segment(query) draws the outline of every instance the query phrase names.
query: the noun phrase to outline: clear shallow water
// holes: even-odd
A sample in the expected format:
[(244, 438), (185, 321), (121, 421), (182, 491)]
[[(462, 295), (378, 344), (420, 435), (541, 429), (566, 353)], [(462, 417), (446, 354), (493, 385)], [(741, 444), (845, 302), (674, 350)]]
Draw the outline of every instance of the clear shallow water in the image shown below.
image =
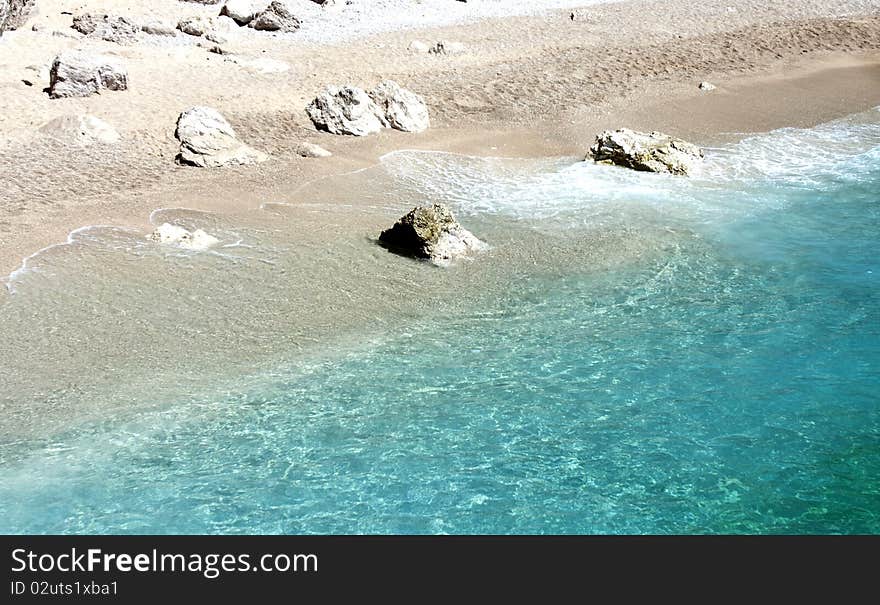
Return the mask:
[[(521, 264), (487, 283), (490, 293), (463, 310), (439, 307), (385, 326), (382, 337), (345, 345), (320, 358), (266, 367), (245, 381), (232, 378), (208, 398), (87, 426), (46, 443), (21, 444), (0, 465), (0, 530), (7, 532), (507, 533), (880, 532), (880, 266), (880, 111), (806, 131), (783, 130), (712, 151), (703, 176), (678, 179), (570, 162), (492, 162), (438, 154), (404, 153), (386, 157), (383, 169), (392, 182), (450, 202), (475, 230), (492, 235), (493, 253)], [(667, 235), (612, 270), (593, 270), (578, 235), (596, 226)], [(520, 257), (506, 234), (527, 232), (541, 235)], [(552, 264), (523, 262), (546, 248)]]

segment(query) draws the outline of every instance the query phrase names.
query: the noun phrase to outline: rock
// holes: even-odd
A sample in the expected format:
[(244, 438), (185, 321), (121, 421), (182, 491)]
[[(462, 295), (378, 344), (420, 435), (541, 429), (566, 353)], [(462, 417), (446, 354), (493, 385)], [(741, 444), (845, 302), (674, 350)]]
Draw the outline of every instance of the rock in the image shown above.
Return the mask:
[(63, 52), (54, 59), (50, 72), (50, 98), (71, 97), (82, 97), (97, 93), (104, 89), (120, 91), (128, 88), (128, 78), (127, 71), (124, 65), (119, 59), (114, 57), (73, 50)]
[(280, 0), (273, 0), (266, 9), (256, 14), (252, 20), (248, 23), (248, 27), (258, 30), (292, 32), (300, 28), (301, 23)]
[(448, 55), (461, 54), (465, 52), (466, 48), (464, 44), (458, 42), (438, 41), (429, 48), (428, 52), (432, 54), (439, 54)]
[(177, 29), (188, 35), (199, 37), (209, 33), (213, 28), (213, 21), (209, 18), (201, 16), (195, 16), (182, 19), (177, 23)]
[(316, 144), (305, 142), (300, 142), (294, 149), (297, 154), (303, 157), (310, 158), (323, 158), (332, 156), (331, 152)]
[(263, 12), (267, 7), (269, 2), (265, 0), (228, 0), (221, 10), (220, 15), (229, 17), (235, 21), (238, 25), (243, 26), (249, 24), (257, 14)]
[(61, 116), (50, 121), (40, 127), (39, 131), (43, 134), (65, 143), (86, 146), (97, 144), (109, 145), (119, 141), (120, 135), (112, 126), (96, 117), (87, 114)]
[(5, 31), (14, 30), (22, 26), (26, 21), (34, 6), (35, 0), (0, 0), (0, 36)]
[(140, 26), (127, 18), (118, 16), (84, 13), (73, 18), (72, 29), (92, 38), (96, 38), (121, 44), (136, 42)]
[(148, 235), (149, 240), (165, 245), (171, 245), (191, 250), (202, 251), (209, 249), (217, 245), (220, 240), (200, 229), (191, 232), (183, 227), (165, 223)]
[(425, 43), (418, 40), (414, 40), (409, 44), (408, 49), (409, 51), (422, 54), (430, 52), (430, 47)]
[(698, 165), (703, 156), (702, 150), (695, 145), (658, 132), (648, 134), (627, 129), (620, 129), (615, 131), (605, 131), (596, 137), (596, 142), (590, 150), (592, 158), (597, 162), (610, 163), (642, 171), (665, 172), (680, 175), (686, 175)]
[(443, 265), (447, 264), (456, 257), (470, 253), (485, 250), (487, 245), (461, 226), (455, 219), (451, 211), (444, 205), (436, 203), (430, 206), (418, 206), (397, 221), (393, 227), (382, 232), (379, 238), (380, 243), (393, 251), (407, 255), (428, 259), (436, 264)]
[(158, 20), (151, 20), (141, 24), (141, 30), (146, 33), (151, 35), (168, 36), (176, 36), (178, 31), (175, 26), (169, 23)]
[(178, 118), (175, 136), (180, 142), (180, 150), (176, 159), (180, 163), (200, 167), (220, 167), (230, 165), (243, 165), (261, 162), (269, 159), (267, 155), (239, 141), (232, 127), (219, 112), (212, 108), (197, 106), (182, 112)]
[(701, 90), (706, 91), (711, 91), (716, 89), (718, 87), (708, 82), (704, 81), (699, 84), (698, 88)]
[(208, 40), (217, 44), (223, 44), (227, 42), (227, 39), (220, 35), (214, 31), (209, 31), (203, 35)]
[(363, 136), (378, 132), (386, 125), (382, 112), (367, 92), (362, 89), (348, 86), (340, 87), (331, 86), (317, 96), (309, 105), (306, 110), (310, 118), (317, 128), (335, 134), (344, 134), (358, 136)]
[(369, 94), (382, 113), (388, 125), (395, 129), (408, 132), (420, 132), (430, 127), (430, 122), (427, 107), (422, 97), (406, 89), (402, 88), (395, 82), (391, 80), (386, 80), (377, 85)]

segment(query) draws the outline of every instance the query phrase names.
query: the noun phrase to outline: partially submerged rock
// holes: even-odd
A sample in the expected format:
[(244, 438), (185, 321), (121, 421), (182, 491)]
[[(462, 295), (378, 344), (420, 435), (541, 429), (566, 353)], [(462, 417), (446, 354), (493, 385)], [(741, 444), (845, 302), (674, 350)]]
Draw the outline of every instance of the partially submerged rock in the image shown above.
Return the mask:
[(487, 245), (458, 223), (449, 209), (445, 205), (436, 203), (430, 206), (418, 206), (402, 217), (389, 229), (382, 232), (379, 238), (380, 243), (393, 251), (407, 255), (427, 259), (436, 264), (445, 265), (457, 257), (486, 249)]
[(659, 132), (644, 133), (626, 129), (619, 129), (615, 131), (605, 131), (596, 137), (596, 141), (590, 150), (592, 159), (598, 162), (614, 164), (641, 171), (664, 172), (679, 175), (687, 175), (699, 164), (703, 156), (702, 150), (695, 145)]
[(120, 91), (128, 88), (128, 79), (127, 70), (119, 58), (76, 50), (62, 52), (54, 59), (50, 72), (50, 94), (51, 98), (70, 97), (82, 97), (97, 93), (103, 89)]
[(370, 97), (374, 100), (389, 126), (398, 130), (409, 132), (420, 132), (426, 130), (430, 125), (429, 115), (426, 103), (422, 97), (406, 89), (402, 88), (395, 82), (390, 79), (382, 82), (370, 92)]
[(164, 223), (146, 237), (150, 240), (163, 245), (175, 246), (191, 250), (201, 251), (209, 249), (217, 245), (220, 240), (200, 229), (191, 232), (183, 227), (166, 223)]
[(249, 146), (238, 140), (232, 127), (218, 111), (209, 107), (195, 106), (181, 113), (178, 119), (175, 135), (180, 142), (180, 150), (176, 159), (179, 163), (199, 167), (220, 167), (230, 165), (244, 165), (258, 163), (268, 159), (268, 155)]
[(278, 0), (274, 0), (262, 11), (258, 12), (248, 24), (248, 27), (258, 30), (292, 32), (300, 28), (301, 24), (300, 20), (293, 15), (284, 3)]
[(340, 87), (331, 86), (317, 96), (309, 105), (306, 110), (310, 118), (317, 128), (335, 134), (362, 136), (378, 132), (385, 125), (385, 121), (379, 108), (367, 92), (360, 88), (348, 86)]
[(41, 126), (39, 130), (44, 135), (49, 136), (64, 143), (85, 146), (96, 144), (102, 144), (106, 145), (113, 144), (119, 141), (120, 135), (110, 124), (94, 116), (87, 114), (80, 114), (76, 115), (65, 115), (54, 119)]

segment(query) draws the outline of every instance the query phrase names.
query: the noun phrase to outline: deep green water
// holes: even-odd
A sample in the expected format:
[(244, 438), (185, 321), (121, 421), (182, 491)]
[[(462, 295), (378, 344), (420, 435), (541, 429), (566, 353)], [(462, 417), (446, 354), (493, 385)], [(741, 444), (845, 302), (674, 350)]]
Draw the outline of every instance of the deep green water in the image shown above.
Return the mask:
[(311, 363), (267, 368), (263, 378), (225, 387), (226, 396), (87, 426), (48, 443), (22, 444), (0, 465), (0, 532), (320, 533), (879, 533), (880, 522), (880, 111), (814, 129), (777, 131), (709, 152), (706, 174), (687, 180), (569, 162), (537, 164), (529, 168), (436, 154), (402, 153), (386, 159), (387, 173), (453, 204), (463, 220), (492, 233), (492, 226), (512, 221), (563, 239), (582, 228), (622, 221), (671, 233), (662, 251), (602, 272), (579, 265), (575, 250), (557, 270), (524, 268), (467, 313), (428, 313), (378, 340), (343, 347)]

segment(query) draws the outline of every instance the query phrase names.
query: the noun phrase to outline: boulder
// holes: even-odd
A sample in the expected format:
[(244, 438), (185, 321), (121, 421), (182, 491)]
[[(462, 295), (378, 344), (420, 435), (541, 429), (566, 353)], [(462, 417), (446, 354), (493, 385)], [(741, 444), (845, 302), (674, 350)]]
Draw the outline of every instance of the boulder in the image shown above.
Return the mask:
[(420, 132), (425, 130), (429, 127), (430, 123), (427, 107), (422, 97), (406, 89), (402, 88), (395, 82), (391, 80), (386, 80), (377, 85), (369, 94), (378, 107), (388, 125), (395, 129), (408, 132)]
[(348, 86), (342, 87), (331, 86), (317, 96), (309, 105), (306, 110), (310, 118), (317, 128), (335, 134), (362, 136), (378, 132), (386, 125), (384, 117), (382, 112), (367, 92), (362, 89)]
[(124, 65), (118, 58), (109, 56), (73, 50), (61, 52), (54, 60), (50, 70), (50, 98), (71, 97), (82, 97), (97, 93), (103, 89), (114, 90), (126, 90), (128, 86), (128, 78), (127, 71)]
[(182, 112), (178, 118), (175, 136), (180, 142), (180, 149), (177, 158), (178, 163), (200, 167), (220, 167), (230, 165), (243, 165), (261, 162), (268, 159), (268, 155), (239, 141), (232, 127), (221, 114), (212, 108), (197, 106)]
[(389, 229), (382, 232), (379, 238), (380, 243), (395, 252), (410, 256), (427, 259), (438, 265), (445, 265), (457, 257), (487, 249), (487, 245), (461, 226), (455, 219), (451, 211), (444, 205), (436, 203), (430, 206), (418, 206), (402, 217)]
[(0, 36), (5, 31), (10, 30), (14, 30), (23, 25), (27, 19), (34, 6), (35, 0), (0, 0)]
[(206, 35), (213, 30), (213, 21), (209, 18), (202, 16), (191, 16), (180, 20), (177, 25), (177, 29), (186, 34), (197, 37)]
[(641, 171), (664, 172), (679, 175), (687, 175), (699, 164), (703, 156), (702, 150), (697, 146), (682, 140), (657, 132), (645, 133), (624, 129), (613, 131), (605, 131), (596, 137), (596, 141), (590, 150), (592, 159), (598, 162), (614, 164)]
[(305, 142), (300, 142), (294, 149), (296, 153), (302, 157), (311, 158), (323, 158), (332, 156), (331, 152), (316, 144)]
[(139, 25), (124, 17), (102, 14), (85, 13), (73, 17), (72, 29), (87, 36), (121, 44), (132, 43), (137, 40), (138, 33), (141, 29)]
[(40, 127), (39, 131), (45, 135), (67, 144), (72, 144), (82, 146), (89, 146), (95, 144), (102, 144), (106, 145), (113, 144), (119, 141), (120, 135), (111, 125), (96, 117), (88, 114), (59, 116)]
[(215, 246), (219, 243), (220, 240), (200, 229), (191, 232), (183, 227), (166, 223), (164, 223), (151, 233), (147, 239), (163, 245), (175, 246), (191, 250), (203, 251)]
[(291, 32), (299, 29), (301, 25), (301, 21), (293, 15), (284, 3), (279, 0), (273, 0), (269, 6), (262, 11), (256, 14), (252, 20), (248, 23), (248, 27), (258, 30)]
[(228, 0), (221, 10), (220, 15), (229, 17), (235, 21), (238, 25), (243, 26), (249, 24), (257, 14), (263, 12), (269, 4), (268, 0)]

